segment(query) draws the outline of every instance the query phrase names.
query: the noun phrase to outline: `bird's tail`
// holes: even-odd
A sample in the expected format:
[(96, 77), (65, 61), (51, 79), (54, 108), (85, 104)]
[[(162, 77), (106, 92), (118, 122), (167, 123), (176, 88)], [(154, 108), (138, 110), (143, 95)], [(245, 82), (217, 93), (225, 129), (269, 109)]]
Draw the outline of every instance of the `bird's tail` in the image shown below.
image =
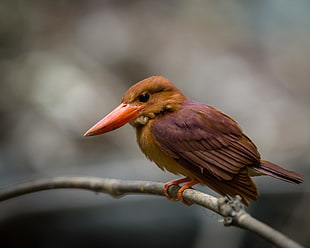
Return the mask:
[(303, 182), (302, 175), (298, 173), (291, 171), (285, 169), (275, 164), (268, 161), (262, 160), (260, 162), (260, 166), (255, 167), (254, 169), (257, 171), (262, 173), (284, 181), (296, 184), (302, 183)]

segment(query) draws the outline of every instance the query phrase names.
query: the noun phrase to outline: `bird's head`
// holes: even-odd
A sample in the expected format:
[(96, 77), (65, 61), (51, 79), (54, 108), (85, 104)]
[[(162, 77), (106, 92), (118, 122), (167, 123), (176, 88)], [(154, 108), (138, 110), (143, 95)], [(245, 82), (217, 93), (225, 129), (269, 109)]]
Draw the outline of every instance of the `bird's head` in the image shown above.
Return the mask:
[(166, 112), (171, 112), (176, 111), (180, 108), (182, 103), (186, 100), (186, 97), (170, 82), (165, 78), (160, 76), (154, 76), (145, 79), (137, 83), (127, 90), (121, 101), (121, 104), (96, 124), (83, 135), (86, 136), (91, 136), (105, 133), (118, 128), (128, 123), (134, 126), (144, 125), (151, 119), (153, 119)]

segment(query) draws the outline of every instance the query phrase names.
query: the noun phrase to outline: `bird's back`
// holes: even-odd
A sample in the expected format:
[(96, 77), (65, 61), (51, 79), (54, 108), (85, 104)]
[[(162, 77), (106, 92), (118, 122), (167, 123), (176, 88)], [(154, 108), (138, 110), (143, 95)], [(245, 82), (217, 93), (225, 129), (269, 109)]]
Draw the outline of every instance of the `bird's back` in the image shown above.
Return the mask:
[(248, 137), (244, 135), (236, 122), (231, 118), (215, 108), (210, 106), (192, 101), (186, 101), (180, 110), (176, 112), (167, 113), (154, 120), (151, 126), (151, 130), (153, 135), (163, 152), (171, 157), (181, 166), (192, 173), (201, 183), (206, 185), (222, 195), (229, 195), (234, 196), (240, 194), (247, 204), (249, 199), (256, 200), (258, 195), (256, 187), (248, 174), (248, 168), (258, 164), (260, 160), (260, 156), (255, 146)]

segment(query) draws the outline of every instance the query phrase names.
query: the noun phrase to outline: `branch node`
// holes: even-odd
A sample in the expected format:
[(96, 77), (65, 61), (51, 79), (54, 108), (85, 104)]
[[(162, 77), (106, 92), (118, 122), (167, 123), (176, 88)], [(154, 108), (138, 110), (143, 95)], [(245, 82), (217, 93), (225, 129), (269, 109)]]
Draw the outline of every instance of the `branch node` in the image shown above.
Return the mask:
[(232, 225), (236, 225), (238, 222), (238, 216), (243, 212), (244, 208), (243, 204), (241, 202), (241, 198), (238, 194), (235, 198), (232, 198), (228, 196), (221, 198), (219, 198), (219, 210), (222, 215), (225, 216), (224, 221), (224, 225), (227, 226)]

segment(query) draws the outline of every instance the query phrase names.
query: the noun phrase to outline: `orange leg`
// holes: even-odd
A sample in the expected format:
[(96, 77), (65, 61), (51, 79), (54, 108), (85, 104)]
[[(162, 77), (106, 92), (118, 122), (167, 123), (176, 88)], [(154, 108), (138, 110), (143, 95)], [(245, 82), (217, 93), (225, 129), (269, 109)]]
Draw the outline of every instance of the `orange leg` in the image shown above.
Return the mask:
[[(192, 205), (184, 200), (182, 195), (184, 190), (187, 189), (196, 184), (200, 182), (197, 180), (191, 179), (186, 177), (186, 178), (179, 179), (167, 182), (164, 186), (164, 194), (169, 200), (176, 201), (180, 200), (186, 205)], [(178, 185), (182, 183), (187, 183), (181, 187), (178, 191), (177, 195), (178, 199), (177, 200), (173, 198), (168, 194), (168, 190), (170, 186), (174, 185)]]
[(191, 181), (191, 179), (186, 177), (186, 178), (179, 179), (170, 181), (166, 183), (165, 182), (164, 189), (164, 195), (165, 195), (167, 199), (174, 201), (178, 201), (180, 199), (177, 199), (177, 200), (173, 198), (168, 194), (168, 190), (170, 186), (174, 185), (178, 185), (182, 183), (185, 183)]
[(182, 201), (182, 203), (189, 206), (193, 204), (191, 203), (190, 203), (184, 200), (183, 198), (183, 194), (184, 190), (188, 189), (195, 185), (199, 183), (199, 181), (195, 179), (191, 179), (191, 180), (180, 188), (177, 193), (178, 199)]

